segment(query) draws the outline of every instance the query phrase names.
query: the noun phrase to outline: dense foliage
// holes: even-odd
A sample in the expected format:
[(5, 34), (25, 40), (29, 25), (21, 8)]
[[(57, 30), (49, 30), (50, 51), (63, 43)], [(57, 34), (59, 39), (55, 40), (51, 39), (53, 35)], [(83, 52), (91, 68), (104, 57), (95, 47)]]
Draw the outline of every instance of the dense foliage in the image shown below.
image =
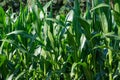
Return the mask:
[(66, 13), (63, 8), (59, 9), (59, 15), (58, 13), (54, 15), (53, 6), (53, 0), (46, 3), (46, 4), (42, 5), (39, 0), (29, 0), (25, 7), (21, 2), (20, 7), (19, 13), (15, 13), (13, 10), (9, 9), (5, 10), (0, 6), (0, 79), (5, 80), (44, 80), (106, 80), (119, 80), (120, 74), (120, 19), (120, 0), (115, 0), (112, 2), (109, 0), (86, 0), (84, 7), (82, 7), (82, 2), (78, 0), (74, 0), (72, 4)]

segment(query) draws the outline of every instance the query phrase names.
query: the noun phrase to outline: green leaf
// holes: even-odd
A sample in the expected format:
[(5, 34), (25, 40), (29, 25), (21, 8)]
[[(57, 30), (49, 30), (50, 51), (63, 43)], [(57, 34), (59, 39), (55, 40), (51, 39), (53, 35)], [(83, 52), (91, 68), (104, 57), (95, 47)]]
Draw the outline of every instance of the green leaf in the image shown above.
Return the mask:
[(71, 31), (67, 31), (67, 37), (69, 46), (73, 47), (74, 49), (76, 44), (76, 43), (74, 39), (74, 36), (69, 32)]
[(92, 76), (87, 64), (85, 63), (87, 62), (80, 62), (76, 63), (73, 63), (71, 70), (71, 74), (70, 72), (72, 78), (75, 74), (75, 71), (74, 71), (77, 66), (78, 65), (82, 66), (83, 69), (86, 76), (86, 79), (89, 80), (93, 80), (92, 77)]
[(61, 26), (65, 26), (65, 25), (62, 21), (52, 18), (46, 18), (46, 20), (55, 22), (56, 23)]
[(19, 78), (23, 76), (25, 73), (25, 71), (23, 71), (19, 74), (18, 74), (16, 78), (15, 79), (15, 80), (19, 80)]
[(98, 5), (97, 6), (91, 9), (91, 12), (97, 9), (105, 7), (109, 8), (109, 5), (105, 4), (106, 3), (102, 3)]
[(48, 29), (48, 37), (51, 43), (52, 48), (54, 49), (54, 39), (52, 34)]
[(13, 31), (7, 34), (7, 36), (14, 34), (18, 34), (23, 33), (23, 30), (15, 30), (17, 31)]
[(77, 65), (79, 64), (77, 63), (73, 63), (71, 70), (71, 73), (70, 74), (72, 78), (75, 74), (74, 70)]
[(84, 33), (87, 38), (90, 39), (91, 35), (90, 34), (90, 27), (91, 27), (89, 23), (87, 22), (88, 21), (82, 18), (79, 18), (80, 24), (83, 28), (84, 29)]
[(116, 40), (120, 40), (120, 36), (116, 35), (112, 33), (111, 33), (104, 34), (105, 37)]
[(52, 3), (52, 1), (48, 1), (50, 2), (47, 2), (43, 8), (45, 12), (46, 12), (48, 8), (48, 6), (49, 8)]
[(7, 59), (5, 55), (0, 54), (0, 67), (3, 65), (6, 60)]
[(104, 33), (108, 33), (108, 22), (106, 17), (104, 13), (102, 13), (101, 16), (100, 20), (101, 18), (102, 29)]
[(120, 27), (120, 13), (114, 10), (112, 11), (114, 18), (114, 19), (117, 25)]
[(81, 52), (82, 50), (85, 46), (86, 38), (84, 34), (82, 34), (80, 39), (81, 47), (80, 45)]
[(0, 7), (0, 23), (4, 24), (5, 18), (5, 13), (2, 7)]

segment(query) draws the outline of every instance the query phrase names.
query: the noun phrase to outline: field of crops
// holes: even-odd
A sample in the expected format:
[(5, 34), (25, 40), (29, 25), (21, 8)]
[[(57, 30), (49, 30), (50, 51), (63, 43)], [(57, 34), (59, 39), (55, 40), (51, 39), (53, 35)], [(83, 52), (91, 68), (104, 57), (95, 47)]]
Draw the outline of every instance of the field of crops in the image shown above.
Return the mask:
[(72, 2), (73, 4), (66, 13), (64, 10), (56, 14), (54, 14), (52, 3), (54, 0), (47, 2), (44, 6), (37, 0), (29, 0), (25, 7), (23, 4), (20, 4), (19, 12), (15, 12), (10, 8), (6, 11), (0, 6), (0, 80), (120, 80), (120, 0), (86, 0), (84, 7), (82, 7), (82, 0), (73, 0)]

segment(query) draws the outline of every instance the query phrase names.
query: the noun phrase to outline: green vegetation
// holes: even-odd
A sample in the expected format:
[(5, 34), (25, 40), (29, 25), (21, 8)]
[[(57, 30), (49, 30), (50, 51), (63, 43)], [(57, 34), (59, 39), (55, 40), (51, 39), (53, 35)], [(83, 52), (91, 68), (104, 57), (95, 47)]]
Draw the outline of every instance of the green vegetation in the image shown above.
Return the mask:
[(25, 6), (20, 5), (20, 9), (19, 13), (13, 13), (10, 8), (6, 11), (0, 6), (0, 79), (5, 80), (62, 80), (119, 80), (120, 76), (120, 0), (114, 0), (114, 2), (110, 2), (110, 0), (86, 0), (86, 3), (84, 9), (80, 7), (82, 2), (79, 3), (78, 0), (74, 0), (73, 5), (67, 14), (64, 14), (64, 12), (59, 13), (54, 16), (53, 15), (52, 1), (47, 2), (43, 7), (38, 0), (29, 0), (27, 5)]

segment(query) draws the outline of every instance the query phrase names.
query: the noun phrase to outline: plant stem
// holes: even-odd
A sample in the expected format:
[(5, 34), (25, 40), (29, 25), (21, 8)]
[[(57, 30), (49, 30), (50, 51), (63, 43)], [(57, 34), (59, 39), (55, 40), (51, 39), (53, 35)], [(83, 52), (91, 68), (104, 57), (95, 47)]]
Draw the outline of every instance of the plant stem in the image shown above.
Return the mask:
[[(112, 75), (112, 53), (111, 49), (108, 49), (108, 53), (109, 63), (109, 80), (113, 80)], [(109, 45), (110, 41), (110, 40), (111, 39), (107, 38), (108, 43), (108, 47), (111, 47)]]

